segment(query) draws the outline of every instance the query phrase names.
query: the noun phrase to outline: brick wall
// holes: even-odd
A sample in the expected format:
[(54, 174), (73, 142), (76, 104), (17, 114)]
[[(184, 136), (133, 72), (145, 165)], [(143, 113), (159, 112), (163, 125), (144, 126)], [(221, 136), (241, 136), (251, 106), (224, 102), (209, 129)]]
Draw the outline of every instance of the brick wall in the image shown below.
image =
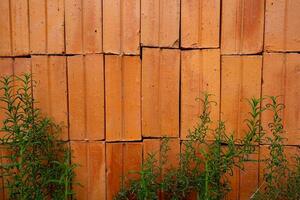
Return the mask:
[[(241, 124), (248, 111), (244, 98), (259, 97), (265, 95), (282, 95), (282, 100), (286, 105), (283, 117), (287, 132), (286, 137), (291, 152), (299, 151), (300, 137), (300, 0), (295, 0), (0, 0), (0, 75), (31, 72), (38, 85), (34, 90), (34, 96), (43, 112), (66, 125), (61, 138), (70, 141), (74, 156), (73, 160), (82, 166), (76, 170), (78, 179), (84, 187), (75, 187), (79, 199), (111, 199), (120, 187), (120, 177), (129, 171), (139, 169), (146, 152), (157, 149), (159, 145), (159, 137), (166, 135), (173, 138), (170, 152), (173, 156), (180, 151), (180, 140), (186, 139), (188, 129), (193, 127), (201, 110), (201, 104), (194, 99), (200, 97), (203, 90), (214, 94), (214, 100), (219, 103), (211, 115), (215, 121), (220, 118), (228, 121), (228, 130), (235, 130), (236, 137), (242, 137), (243, 133)], [(231, 181), (234, 187), (228, 199), (248, 199), (259, 183), (260, 166), (256, 163), (247, 164), (245, 172), (237, 171)], [(265, 144), (260, 147), (261, 157), (265, 156), (267, 149)], [(270, 116), (264, 115), (261, 122), (266, 123)], [(0, 198), (6, 199), (4, 191)]]

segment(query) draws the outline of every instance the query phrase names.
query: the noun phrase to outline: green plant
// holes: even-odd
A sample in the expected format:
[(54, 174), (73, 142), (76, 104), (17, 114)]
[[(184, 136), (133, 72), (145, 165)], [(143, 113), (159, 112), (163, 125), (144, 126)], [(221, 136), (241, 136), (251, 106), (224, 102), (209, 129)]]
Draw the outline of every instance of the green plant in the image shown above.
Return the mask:
[(40, 111), (36, 106), (32, 93), (33, 85), (33, 81), (30, 74), (25, 74), (21, 76), (8, 76), (0, 78), (0, 91), (3, 95), (0, 98), (1, 103), (3, 104), (2, 111), (5, 115), (3, 126), (0, 130), (1, 132), (0, 144), (3, 152), (2, 159), (4, 161), (1, 165), (1, 174), (6, 182), (4, 182), (9, 194), (9, 199), (17, 200), (30, 199), (70, 199), (74, 194), (71, 188), (72, 181), (75, 175), (74, 170), (76, 164), (70, 164), (70, 152), (68, 143), (57, 140), (62, 128), (55, 124), (51, 119), (42, 116)]
[[(168, 157), (164, 157), (165, 161), (158, 165), (153, 154), (147, 157), (141, 171), (138, 173), (141, 178), (122, 188), (121, 192), (116, 197), (116, 199), (139, 199), (143, 200), (150, 199), (159, 199), (160, 191), (166, 199), (174, 199), (172, 200), (187, 199), (192, 193), (196, 194), (198, 200), (214, 200), (223, 199), (230, 190), (230, 185), (226, 177), (231, 175), (235, 167), (243, 169), (243, 164), (249, 160), (249, 155), (255, 153), (257, 149), (255, 145), (259, 144), (262, 138), (263, 133), (259, 119), (261, 114), (264, 110), (260, 108), (261, 99), (252, 98), (249, 102), (251, 108), (250, 117), (246, 122), (248, 129), (245, 133), (245, 137), (239, 140), (233, 138), (233, 133), (226, 133), (225, 122), (219, 121), (216, 128), (212, 129), (213, 124), (210, 116), (213, 102), (209, 99), (210, 95), (205, 93), (203, 101), (203, 111), (199, 119), (199, 124), (189, 133), (188, 140), (182, 142), (182, 150), (179, 155), (180, 161), (179, 167), (169, 169), (163, 174), (161, 174), (161, 169)], [(214, 141), (207, 141), (207, 134), (214, 135)], [(143, 194), (151, 194), (151, 196), (141, 195), (136, 188), (142, 189)], [(168, 144), (164, 142), (161, 148), (168, 150)], [(148, 183), (147, 187), (141, 187), (146, 182)], [(144, 173), (148, 174), (145, 179)]]

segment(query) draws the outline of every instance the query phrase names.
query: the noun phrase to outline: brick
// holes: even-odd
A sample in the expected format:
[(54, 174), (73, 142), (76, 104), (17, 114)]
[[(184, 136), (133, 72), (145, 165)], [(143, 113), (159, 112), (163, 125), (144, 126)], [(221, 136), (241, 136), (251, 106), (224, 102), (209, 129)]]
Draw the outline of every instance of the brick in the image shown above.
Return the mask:
[(141, 42), (143, 46), (168, 47), (175, 47), (173, 48), (179, 47), (179, 32), (180, 10), (180, 0), (155, 0), (151, 1), (147, 0), (141, 0)]
[(181, 46), (187, 48), (208, 48), (215, 47), (213, 48), (219, 47), (220, 18), (220, 0), (182, 0), (181, 3)]
[(258, 162), (255, 161), (259, 159), (259, 155), (257, 154), (251, 154), (249, 158), (249, 159), (253, 159), (254, 161), (246, 162), (244, 164), (244, 169), (238, 169), (236, 166), (233, 171), (233, 176), (229, 176), (228, 178), (232, 188), (232, 192), (231, 190), (226, 198), (230, 199), (248, 200), (252, 198), (250, 198), (257, 189), (258, 187), (258, 182), (259, 166)]
[(80, 199), (103, 200), (105, 199), (105, 185), (106, 181), (105, 174), (105, 143), (97, 141), (91, 142), (73, 141), (71, 142), (72, 154), (72, 162), (79, 165), (75, 170), (76, 175), (74, 181), (75, 183), (79, 183), (82, 185), (73, 185), (73, 188), (76, 194), (76, 198)]
[(11, 11), (11, 21), (12, 27), (11, 27), (13, 55), (28, 55), (29, 53), (29, 32), (28, 5), (28, 1), (26, 0), (12, 0), (10, 1)]
[(36, 87), (33, 88), (33, 92), (37, 107), (41, 109), (42, 113), (46, 114), (46, 116), (51, 117), (56, 124), (61, 124), (62, 128), (61, 139), (64, 140), (68, 140), (68, 116), (67, 93), (67, 81), (66, 58), (62, 56), (32, 56), (32, 72), (34, 81), (36, 81)]
[(140, 103), (141, 95), (141, 91), (140, 87), (141, 81), (141, 65), (139, 56), (127, 56), (107, 55), (105, 58), (105, 72), (106, 102), (106, 141), (141, 140), (141, 107)]
[(139, 50), (140, 36), (139, 38), (140, 30), (140, 0), (103, 0), (103, 30), (104, 28), (103, 37), (103, 48), (104, 52), (109, 53), (116, 53), (135, 54), (135, 55), (139, 54)]
[(249, 115), (250, 108), (246, 100), (253, 97), (260, 98), (261, 94), (261, 76), (262, 60), (262, 56), (222, 56), (222, 73), (221, 78), (222, 82), (221, 91), (222, 96), (221, 99), (221, 119), (226, 122), (228, 133), (233, 131), (236, 138), (240, 139), (244, 136), (246, 128), (247, 127), (244, 121)]
[(130, 179), (138, 178), (136, 174), (127, 174), (130, 172), (140, 170), (142, 162), (142, 143), (106, 143), (106, 157), (107, 169), (106, 173), (107, 183), (106, 187), (107, 195), (107, 199), (112, 199), (126, 183), (121, 177), (125, 176)]
[(222, 22), (221, 45), (221, 54), (252, 54), (262, 52), (263, 42), (264, 16), (264, 1), (260, 0), (230, 0), (222, 4)]
[(65, 7), (66, 41), (66, 53), (102, 53), (102, 6), (101, 1), (97, 0), (65, 0)]
[(212, 103), (211, 117), (215, 124), (219, 120), (220, 90), (220, 50), (189, 50), (181, 52), (181, 135), (180, 133), (181, 139), (186, 139), (188, 134), (189, 129), (192, 130), (196, 126), (199, 121), (199, 117), (203, 110), (203, 103), (198, 99), (203, 99), (204, 95), (203, 93), (207, 92), (214, 95), (210, 97), (210, 100), (215, 101), (218, 105), (216, 106)]
[(30, 52), (34, 54), (57, 53), (64, 53), (64, 1), (62, 0), (55, 1), (37, 0), (30, 0), (29, 3), (30, 30)]
[(300, 51), (300, 21), (296, 19), (300, 18), (299, 8), (300, 10), (300, 2), (297, 0), (288, 0), (290, 1), (282, 0), (266, 0), (265, 29), (265, 49), (268, 51)]
[[(0, 58), (0, 78), (3, 78), (1, 77), (6, 76), (13, 75), (13, 59), (11, 58)], [(4, 102), (0, 101), (0, 127), (4, 126), (3, 125), (3, 121), (6, 117), (4, 113), (4, 110), (2, 110), (2, 107), (6, 107), (6, 104)], [(0, 89), (0, 96), (2, 96), (4, 91)], [(0, 83), (0, 88), (2, 85), (2, 83)]]
[(0, 31), (0, 56), (11, 56), (12, 54), (12, 47), (11, 34), (10, 15), (10, 0), (2, 0), (0, 4), (0, 14), (1, 12), (0, 19), (1, 28)]
[[(265, 53), (264, 56), (264, 62), (263, 79), (262, 92), (263, 96), (280, 96), (278, 99), (280, 103), (285, 103), (285, 108), (281, 116), (283, 119), (284, 128), (286, 131), (283, 136), (287, 138), (284, 142), (291, 145), (298, 145), (300, 141), (300, 105), (299, 101), (300, 95), (300, 66), (299, 68), (300, 60), (300, 55), (295, 53), (296, 54), (269, 53)], [(265, 129), (267, 129), (268, 125), (272, 120), (272, 113), (269, 111), (262, 114), (262, 123)], [(271, 136), (271, 132), (267, 130), (267, 136)]]
[(164, 136), (175, 137), (179, 137), (179, 86), (180, 64), (180, 50), (144, 48), (143, 50), (142, 69), (142, 130), (143, 136), (159, 137)]
[[(284, 153), (288, 161), (288, 167), (291, 167), (292, 170), (295, 166), (295, 156), (300, 156), (300, 150), (298, 146), (284, 146)], [(268, 172), (269, 172), (267, 168), (267, 163), (265, 162), (260, 162), (259, 165), (259, 183), (261, 186), (264, 182), (264, 174)], [(270, 152), (269, 145), (261, 145), (260, 148), (260, 160), (263, 160), (270, 159)]]
[[(168, 144), (169, 150), (166, 155), (167, 160), (166, 165), (165, 165), (163, 170), (166, 170), (171, 168), (176, 167), (179, 165), (180, 142), (180, 140), (176, 138), (177, 139), (174, 138), (170, 139), (169, 138)], [(162, 152), (160, 151), (162, 143), (162, 140), (160, 139), (144, 139), (143, 142), (143, 149), (144, 161), (147, 159), (149, 154), (155, 154), (155, 157), (159, 163), (160, 162), (162, 161)]]
[(103, 60), (103, 55), (88, 55), (84, 56), (80, 55), (81, 56), (71, 56), (67, 58), (68, 68), (68, 78), (69, 100), (70, 136), (70, 140), (81, 140), (85, 139), (92, 140), (100, 140), (104, 139), (104, 83)]

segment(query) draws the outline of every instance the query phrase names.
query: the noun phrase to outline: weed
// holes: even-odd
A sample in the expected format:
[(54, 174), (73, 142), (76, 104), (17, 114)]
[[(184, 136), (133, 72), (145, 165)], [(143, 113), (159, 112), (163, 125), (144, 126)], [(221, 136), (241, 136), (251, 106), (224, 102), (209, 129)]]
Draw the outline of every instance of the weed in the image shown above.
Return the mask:
[(0, 91), (4, 95), (0, 97), (0, 101), (5, 105), (2, 109), (5, 115), (1, 132), (0, 144), (4, 154), (1, 159), (6, 161), (1, 166), (1, 174), (6, 182), (5, 185), (8, 191), (9, 198), (14, 200), (33, 199), (37, 200), (41, 199), (70, 199), (74, 194), (71, 188), (71, 184), (74, 176), (74, 169), (77, 164), (70, 164), (70, 151), (67, 143), (58, 140), (59, 133), (61, 132), (61, 127), (55, 124), (51, 119), (42, 116), (40, 110), (35, 107), (35, 103), (32, 92), (33, 84), (34, 83), (29, 74), (25, 74), (21, 76), (12, 76), (2, 77), (0, 81)]

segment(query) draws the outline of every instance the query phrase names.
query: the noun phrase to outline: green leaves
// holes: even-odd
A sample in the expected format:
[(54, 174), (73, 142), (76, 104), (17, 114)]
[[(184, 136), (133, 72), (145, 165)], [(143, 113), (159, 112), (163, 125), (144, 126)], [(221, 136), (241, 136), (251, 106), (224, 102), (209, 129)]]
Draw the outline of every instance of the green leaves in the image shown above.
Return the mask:
[(33, 81), (30, 74), (25, 74), (21, 76), (9, 76), (0, 78), (0, 90), (2, 94), (0, 100), (5, 106), (1, 109), (5, 114), (5, 118), (3, 122), (3, 126), (0, 130), (0, 145), (5, 153), (2, 159), (5, 159), (6, 163), (1, 165), (1, 175), (6, 177), (5, 179), (9, 194), (9, 199), (19, 200), (20, 199), (68, 199), (74, 195), (71, 189), (71, 185), (74, 175), (74, 169), (76, 165), (70, 163), (70, 151), (67, 143), (59, 141), (57, 136), (60, 134), (60, 127), (52, 122), (52, 120), (46, 117), (42, 117), (39, 110), (35, 106), (35, 102), (32, 95)]

